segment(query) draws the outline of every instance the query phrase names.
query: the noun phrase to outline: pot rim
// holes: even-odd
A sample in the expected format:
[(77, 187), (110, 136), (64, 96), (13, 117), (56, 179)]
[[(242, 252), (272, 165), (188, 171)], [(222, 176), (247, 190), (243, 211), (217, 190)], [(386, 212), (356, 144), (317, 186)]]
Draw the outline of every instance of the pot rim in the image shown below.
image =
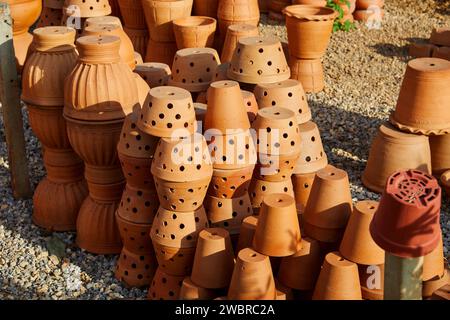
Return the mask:
[(285, 16), (312, 21), (325, 21), (334, 20), (338, 15), (336, 11), (330, 8), (311, 5), (291, 5), (284, 8), (282, 12)]
[(174, 20), (173, 19), (173, 24), (175, 27), (182, 28), (187, 28), (202, 27), (207, 28), (213, 26), (217, 24), (217, 20), (211, 17), (205, 16), (188, 16), (190, 17), (185, 17)]

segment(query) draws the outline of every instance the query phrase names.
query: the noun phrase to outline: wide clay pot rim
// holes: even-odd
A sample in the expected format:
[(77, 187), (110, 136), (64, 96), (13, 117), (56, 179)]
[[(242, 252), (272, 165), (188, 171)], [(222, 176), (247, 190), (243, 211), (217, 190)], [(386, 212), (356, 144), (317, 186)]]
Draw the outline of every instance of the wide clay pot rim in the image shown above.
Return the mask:
[(200, 27), (207, 28), (212, 27), (217, 24), (217, 20), (211, 17), (205, 16), (190, 16), (188, 17), (181, 18), (179, 19), (173, 20), (173, 24), (175, 27), (182, 28), (195, 28)]
[(330, 8), (311, 5), (291, 5), (284, 8), (282, 12), (287, 16), (290, 17), (312, 21), (323, 21), (334, 20), (337, 16), (337, 12)]
[(119, 119), (109, 120), (103, 121), (105, 120), (81, 120), (74, 118), (71, 117), (65, 114), (63, 114), (63, 116), (66, 121), (82, 125), (94, 125), (92, 126), (99, 125), (105, 125), (112, 124), (123, 123), (125, 116)]

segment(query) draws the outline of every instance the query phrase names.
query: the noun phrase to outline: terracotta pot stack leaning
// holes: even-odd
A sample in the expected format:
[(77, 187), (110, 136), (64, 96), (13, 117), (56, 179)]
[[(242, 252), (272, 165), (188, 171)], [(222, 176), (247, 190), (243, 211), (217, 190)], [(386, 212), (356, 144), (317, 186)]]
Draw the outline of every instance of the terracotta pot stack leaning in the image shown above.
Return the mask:
[(112, 10), (108, 0), (64, 0), (63, 12), (62, 25), (75, 28), (77, 31), (77, 36), (81, 35), (87, 18), (107, 16), (111, 14)]
[(75, 30), (67, 27), (46, 27), (33, 30), (35, 50), (27, 60), (23, 70), (22, 79), (22, 99), (27, 105), (30, 122), (32, 129), (41, 142), (44, 148), (44, 162), (48, 175), (40, 182), (35, 191), (33, 199), (33, 222), (39, 226), (52, 231), (67, 231), (76, 230), (76, 223), (79, 210), (83, 201), (87, 195), (87, 185), (83, 177), (84, 169), (83, 161), (76, 154), (71, 147), (66, 130), (66, 122), (63, 117), (64, 97), (64, 80), (74, 67), (77, 61), (78, 55), (75, 49)]
[(324, 55), (330, 39), (333, 25), (337, 12), (329, 8), (309, 5), (293, 5), (285, 8), (283, 12), (286, 16), (286, 22), (289, 44), (290, 61), (289, 62), (293, 79), (297, 79), (302, 83), (303, 87), (306, 92), (318, 92), (323, 90), (324, 86), (323, 72), (321, 60)]
[[(67, 130), (70, 143), (75, 151), (85, 163), (85, 176), (88, 183), (89, 195), (82, 204), (77, 221), (77, 244), (82, 248), (90, 252), (100, 254), (115, 254), (121, 251), (122, 245), (115, 218), (115, 213), (121, 198), (125, 183), (117, 154), (117, 146), (125, 117), (132, 112), (134, 108), (140, 108), (136, 78), (128, 66), (121, 59), (119, 54), (120, 38), (115, 36), (102, 35), (81, 37), (76, 41), (79, 57), (73, 70), (66, 78), (64, 90), (64, 114), (67, 124)], [(97, 81), (87, 81), (94, 78)]]
[(149, 35), (146, 23), (143, 9), (141, 1), (127, 0), (117, 0), (120, 11), (121, 16), (124, 24), (124, 30), (131, 40), (135, 51), (139, 53), (144, 57), (146, 53)]
[(38, 22), (36, 26), (37, 28), (49, 26), (57, 26), (61, 25), (63, 13), (62, 9), (64, 4), (64, 0), (44, 0), (41, 14)]
[(159, 62), (171, 65), (177, 49), (176, 40), (173, 27), (173, 21), (175, 20), (189, 17), (191, 14), (193, 4), (193, 0), (142, 0), (142, 5), (149, 34), (149, 38), (145, 58), (145, 62)]
[(384, 16), (384, 0), (356, 0), (356, 10), (352, 13), (355, 20), (361, 21), (372, 25), (381, 23)]
[(226, 31), (225, 39), (223, 44), (223, 48), (221, 54), (221, 59), (222, 63), (226, 63), (231, 62), (234, 52), (237, 46), (238, 41), (243, 38), (248, 37), (254, 37), (259, 35), (259, 31), (257, 25), (248, 24), (244, 24), (238, 23), (240, 24), (234, 24), (229, 26)]

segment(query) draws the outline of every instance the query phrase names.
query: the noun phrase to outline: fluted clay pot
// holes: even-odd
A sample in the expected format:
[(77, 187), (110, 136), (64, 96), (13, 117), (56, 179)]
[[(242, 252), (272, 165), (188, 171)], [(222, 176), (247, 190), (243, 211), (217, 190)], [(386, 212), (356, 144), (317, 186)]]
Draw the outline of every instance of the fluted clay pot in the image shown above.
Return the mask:
[(65, 0), (64, 4), (64, 8), (72, 11), (72, 15), (78, 16), (82, 18), (96, 17), (101, 16), (106, 16), (112, 13), (111, 7), (108, 1), (109, 0)]
[(303, 221), (305, 233), (309, 236), (323, 242), (339, 242), (343, 234), (352, 210), (352, 200), (349, 183), (348, 176), (344, 170), (338, 169), (332, 166), (329, 166), (317, 172), (308, 201), (303, 216)]
[(326, 255), (320, 274), (315, 287), (312, 299), (315, 300), (361, 300), (362, 298), (357, 264), (344, 259), (338, 252), (332, 252)]
[(44, 5), (38, 22), (36, 26), (38, 28), (49, 26), (59, 26), (61, 23), (63, 13), (62, 12), (62, 8), (57, 9), (46, 6), (45, 2), (44, 0)]
[(183, 88), (191, 92), (201, 92), (207, 90), (214, 74), (214, 71), (220, 63), (220, 59), (215, 49), (209, 48), (185, 48), (177, 51), (172, 66), (173, 71), (169, 81), (169, 85)]
[(311, 173), (301, 174), (296, 174), (292, 175), (292, 180), (297, 208), (297, 210), (303, 212), (305, 208), (308, 201), (316, 174), (315, 172)]
[(249, 216), (244, 219), (241, 225), (238, 242), (236, 248), (236, 252), (238, 252), (243, 249), (246, 248), (252, 248), (253, 244), (253, 239), (255, 232), (258, 220), (258, 217), (251, 215), (253, 216)]
[(258, 0), (220, 0), (217, 13), (221, 40), (225, 40), (226, 33), (229, 26), (235, 24), (247, 24), (257, 26), (259, 22), (260, 16), (258, 4)]
[(407, 133), (399, 131), (388, 124), (383, 124), (380, 127), (377, 135), (372, 143), (366, 167), (362, 176), (362, 181), (365, 186), (371, 190), (381, 193), (384, 189), (388, 177), (394, 172), (401, 169), (415, 169), (423, 171), (427, 173), (431, 173), (431, 160), (429, 138), (425, 136)]
[(184, 18), (178, 19), (173, 21), (173, 26), (178, 49), (189, 48), (195, 48), (212, 47), (214, 43), (214, 36), (217, 24), (217, 21), (213, 18), (205, 16), (192, 16)]
[(134, 72), (140, 75), (147, 83), (151, 88), (159, 86), (163, 86), (167, 85), (171, 72), (170, 68), (168, 65), (161, 63), (145, 63), (136, 65)]
[(443, 173), (440, 178), (440, 182), (441, 184), (443, 189), (444, 189), (448, 199), (449, 196), (450, 198), (450, 170)]
[(450, 169), (450, 154), (448, 151), (450, 147), (450, 134), (446, 134), (444, 135), (436, 136), (434, 135), (430, 136), (429, 139), (431, 155), (432, 169), (434, 175), (440, 175), (446, 171)]
[(241, 169), (229, 170), (225, 170), (215, 169), (213, 173), (212, 179), (208, 190), (208, 194), (218, 198), (231, 198), (240, 197), (244, 195), (248, 192), (248, 188), (252, 177), (254, 166), (249, 166)]
[(294, 193), (293, 188), (292, 181), (289, 179), (281, 181), (266, 181), (258, 179), (252, 179), (249, 189), (249, 193), (253, 210), (255, 214), (258, 214), (260, 208), (264, 198), (269, 195), (275, 193), (284, 193), (290, 196), (294, 197)]
[(439, 290), (439, 289), (449, 285), (450, 281), (450, 270), (446, 269), (443, 274), (430, 280), (426, 281), (423, 282), (422, 287), (422, 296), (425, 300), (426, 299), (432, 296), (435, 291)]
[(168, 65), (172, 65), (174, 57), (177, 51), (177, 46), (175, 41), (167, 42), (160, 42), (150, 39), (148, 41), (147, 48), (144, 61), (147, 62), (156, 62), (163, 63)]
[(450, 133), (450, 98), (450, 94), (447, 89), (447, 85), (450, 81), (450, 61), (436, 58), (420, 58), (409, 61), (401, 88), (396, 108), (391, 116), (390, 121), (402, 130), (428, 135), (433, 134), (441, 134)]
[(237, 47), (233, 55), (227, 74), (229, 78), (233, 80), (250, 84), (270, 83), (283, 81), (289, 79), (291, 75), (289, 67), (284, 54), (280, 41), (274, 37), (249, 37), (247, 38), (241, 38), (238, 42)]
[(440, 276), (444, 273), (445, 269), (445, 261), (443, 249), (442, 235), (441, 240), (435, 249), (424, 257), (422, 277), (423, 281), (428, 281)]
[(384, 263), (379, 265), (358, 265), (359, 274), (362, 296), (363, 299), (368, 300), (383, 300), (384, 296), (384, 274), (385, 272), (384, 267)]
[(228, 293), (228, 300), (274, 300), (276, 296), (275, 284), (269, 258), (249, 248), (245, 248), (238, 253)]
[(186, 277), (183, 281), (180, 291), (179, 300), (213, 300), (220, 294), (216, 290), (204, 288), (196, 284), (192, 281), (190, 277)]
[(292, 110), (295, 114), (298, 124), (301, 124), (311, 120), (311, 111), (309, 108), (304, 90), (300, 82), (296, 80), (290, 79), (282, 82), (266, 84), (258, 84), (256, 87), (254, 92), (260, 109), (275, 106), (286, 108)]
[[(140, 54), (142, 56), (140, 57), (145, 56), (147, 49), (149, 39), (149, 35), (147, 29), (132, 29), (125, 26), (123, 29), (131, 41), (133, 45), (134, 51)], [(136, 65), (140, 63), (143, 63), (143, 61), (136, 61)]]
[(327, 156), (323, 148), (322, 142), (319, 129), (315, 123), (311, 121), (299, 125), (299, 130), (301, 142), (300, 147), (301, 152), (295, 168), (293, 172), (295, 174), (303, 174), (312, 173), (324, 168), (327, 166), (328, 162)]
[(151, 254), (145, 253), (137, 254), (128, 250), (124, 248), (119, 256), (117, 264), (115, 273), (115, 277), (120, 281), (124, 282), (127, 286), (132, 287), (141, 287), (148, 286), (151, 282), (155, 273), (157, 267), (157, 263), (154, 256), (153, 248)]
[(118, 214), (124, 219), (137, 223), (150, 224), (152, 223), (153, 219), (156, 214), (159, 207), (159, 203), (157, 195), (155, 191), (150, 189), (138, 188), (130, 186), (128, 182), (122, 195), (122, 198), (119, 205), (117, 209)]
[(384, 251), (373, 240), (369, 230), (369, 226), (378, 207), (378, 202), (366, 200), (358, 202), (355, 204), (344, 234), (339, 250), (344, 258), (355, 263), (365, 265), (378, 265), (384, 263)]
[(243, 38), (248, 37), (255, 37), (259, 35), (259, 31), (257, 25), (238, 23), (240, 24), (234, 24), (229, 26), (226, 31), (226, 34), (221, 55), (221, 59), (222, 63), (231, 62), (234, 52), (237, 46), (238, 41)]
[(184, 276), (180, 276), (172, 275), (166, 273), (159, 267), (158, 267), (153, 278), (149, 289), (147, 298), (150, 300), (178, 300), (180, 293)]
[(143, 9), (141, 1), (129, 0), (118, 0), (118, 4), (120, 9), (120, 12), (125, 25), (127, 28), (136, 29), (142, 30), (147, 28)]
[(258, 222), (253, 241), (253, 248), (257, 251), (268, 256), (283, 257), (292, 255), (301, 249), (301, 237), (296, 208), (294, 198), (284, 194), (275, 193), (269, 195), (264, 198), (259, 214)]
[(315, 93), (319, 92), (323, 90), (325, 86), (324, 77), (324, 72), (321, 60), (319, 59), (301, 59), (291, 56), (289, 59), (289, 65), (291, 72), (291, 79), (294, 79), (300, 81), (306, 93)]
[(160, 137), (184, 137), (192, 135), (195, 131), (195, 113), (192, 98), (189, 92), (181, 88), (168, 86), (152, 88), (149, 93), (148, 105), (143, 106), (141, 115), (137, 126), (144, 132), (148, 134)]
[(441, 200), (441, 190), (435, 178), (418, 170), (397, 171), (388, 178), (384, 192), (381, 198), (379, 206), (370, 225), (370, 232), (375, 242), (383, 249), (395, 255), (402, 257), (420, 257), (428, 254), (434, 250), (439, 243), (441, 235), (439, 220)]
[(442, 27), (438, 28), (433, 28), (430, 38), (430, 43), (441, 46), (445, 46), (450, 47), (450, 41), (449, 37), (450, 33), (450, 28), (448, 27)]
[(436, 47), (435, 51), (434, 49), (432, 55), (433, 57), (448, 60), (450, 60), (450, 47)]
[(219, 228), (203, 229), (199, 234), (191, 277), (192, 282), (203, 288), (216, 289), (228, 287), (230, 282), (234, 266), (234, 255), (229, 233), (225, 229)]

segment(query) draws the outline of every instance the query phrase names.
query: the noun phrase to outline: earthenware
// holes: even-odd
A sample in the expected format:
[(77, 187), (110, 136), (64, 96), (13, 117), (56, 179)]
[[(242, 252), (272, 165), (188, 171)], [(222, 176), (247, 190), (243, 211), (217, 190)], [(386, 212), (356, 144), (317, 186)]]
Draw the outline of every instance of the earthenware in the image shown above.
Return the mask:
[(197, 16), (209, 16), (207, 17), (217, 18), (217, 12), (219, 0), (194, 0), (193, 13)]
[(424, 282), (432, 279), (443, 274), (445, 270), (445, 261), (443, 249), (442, 235), (441, 239), (437, 247), (431, 252), (424, 257), (422, 278)]
[(385, 13), (385, 10), (377, 7), (372, 7), (366, 10), (355, 10), (353, 14), (354, 20), (361, 21), (367, 23), (376, 25), (377, 24), (381, 23)]
[(145, 63), (143, 61), (142, 55), (138, 52), (135, 51), (134, 55), (135, 57), (135, 64), (137, 65)]
[(239, 23), (240, 24), (248, 24), (257, 26), (259, 22), (260, 16), (258, 4), (258, 0), (221, 0), (219, 2), (217, 14), (218, 18), (218, 22), (222, 43), (225, 38), (228, 27), (231, 25)]
[(450, 170), (443, 173), (440, 178), (440, 182), (443, 188), (444, 189), (448, 199), (449, 196), (450, 198)]
[(239, 237), (236, 249), (237, 252), (245, 248), (252, 248), (253, 244), (253, 239), (257, 224), (258, 220), (258, 217), (256, 216), (251, 215), (251, 216), (246, 217), (242, 222), (239, 234)]
[(130, 287), (142, 287), (147, 286), (151, 283), (157, 267), (157, 263), (152, 249), (151, 253), (139, 253), (137, 254), (124, 248), (119, 256), (116, 268), (115, 275), (116, 279), (123, 282)]
[(159, 267), (158, 267), (152, 280), (148, 293), (147, 298), (150, 300), (178, 300), (179, 298), (180, 292), (182, 285), (183, 280), (185, 276), (170, 275), (166, 273)]
[(210, 185), (209, 184), (208, 194), (218, 198), (232, 198), (244, 196), (248, 192), (248, 188), (253, 174), (254, 166), (250, 166), (240, 169), (228, 170), (214, 169)]
[(64, 0), (64, 9), (68, 10), (69, 16), (74, 16), (84, 18), (103, 16), (107, 16), (107, 15), (111, 14), (111, 7), (108, 0)]
[(296, 201), (297, 209), (303, 212), (308, 200), (312, 187), (316, 174), (314, 171), (313, 173), (299, 174), (293, 174), (291, 178), (292, 180), (294, 191)]
[(434, 28), (432, 31), (430, 38), (430, 42), (433, 44), (441, 46), (445, 46), (449, 47), (450, 45), (450, 28), (448, 27), (442, 27), (438, 28)]
[(443, 287), (449, 284), (450, 278), (449, 271), (450, 270), (446, 269), (443, 274), (430, 280), (426, 281), (423, 282), (422, 289), (422, 295), (424, 299), (426, 299), (432, 296), (434, 292)]
[(130, 185), (129, 179), (127, 179), (127, 184), (123, 192), (122, 197), (117, 209), (118, 214), (124, 219), (135, 223), (148, 224), (152, 223), (159, 207), (159, 203), (156, 191), (149, 188), (138, 188)]
[[(133, 45), (134, 51), (140, 53), (141, 57), (146, 55), (147, 48), (149, 39), (149, 34), (147, 29), (132, 29), (125, 26), (123, 29), (131, 41)], [(135, 64), (139, 64), (144, 62), (140, 61)]]
[(175, 41), (167, 42), (161, 42), (153, 40), (149, 38), (146, 51), (145, 58), (145, 62), (156, 62), (163, 63), (168, 65), (172, 65), (174, 57), (177, 51), (177, 46)]
[(180, 291), (179, 300), (212, 300), (216, 298), (218, 294), (216, 290), (212, 289), (207, 289), (197, 285), (192, 281), (190, 277), (186, 277), (183, 281)]
[(414, 58), (425, 57), (432, 57), (434, 52), (438, 47), (432, 44), (426, 43), (413, 43), (409, 45), (408, 51), (408, 55), (414, 57)]
[(127, 0), (118, 0), (118, 4), (120, 9), (120, 12), (123, 20), (126, 27), (132, 29), (137, 29), (142, 30), (147, 28), (143, 9), (141, 1)]
[(214, 43), (214, 36), (217, 24), (217, 21), (213, 18), (205, 16), (192, 16), (184, 18), (178, 19), (173, 21), (173, 26), (178, 49), (189, 48), (195, 48), (212, 47)]
[(193, 246), (184, 248), (174, 247), (160, 244), (156, 242), (153, 242), (155, 252), (159, 267), (168, 274), (180, 276), (186, 276), (191, 274), (192, 270), (192, 266), (195, 253), (195, 243)]
[(234, 52), (237, 46), (238, 41), (242, 38), (249, 37), (254, 37), (259, 35), (258, 27), (256, 25), (246, 24), (238, 23), (240, 24), (235, 24), (231, 25), (227, 28), (226, 33), (225, 39), (223, 44), (223, 48), (221, 54), (221, 59), (222, 63), (231, 62)]
[[(266, 181), (276, 182), (290, 179), (296, 163), (299, 157), (299, 153), (296, 153), (288, 155), (283, 154), (279, 155), (275, 154), (270, 154), (258, 153), (258, 162), (255, 167), (254, 178), (259, 179)], [(275, 142), (275, 146), (278, 143), (281, 145), (284, 141), (277, 140), (281, 142)], [(272, 142), (277, 139), (276, 137)], [(261, 141), (259, 145), (262, 145)]]
[(371, 8), (369, 7), (375, 6), (381, 8), (384, 6), (384, 0), (356, 0), (356, 8), (359, 9), (365, 10)]
[(436, 136), (434, 135), (430, 136), (429, 139), (431, 155), (431, 164), (433, 174), (439, 176), (446, 171), (450, 169), (450, 155), (448, 151), (450, 147), (450, 134), (446, 134), (444, 135)]
[(327, 166), (328, 162), (327, 156), (323, 148), (320, 132), (318, 127), (314, 122), (310, 121), (299, 125), (300, 141), (300, 156), (294, 169), (293, 174), (304, 174), (316, 172), (321, 169), (325, 168)]
[(269, 18), (275, 20), (279, 21), (283, 21), (284, 19), (282, 12), (284, 8), (292, 4), (292, 0), (270, 0), (268, 7), (269, 11)]
[(157, 63), (153, 62), (154, 63), (145, 63), (136, 65), (134, 72), (140, 75), (148, 84), (151, 88), (159, 86), (163, 86), (167, 85), (169, 79), (171, 74), (171, 71), (169, 66), (165, 64), (161, 63)]
[(51, 8), (47, 6), (45, 1), (44, 0), (43, 5), (43, 6), (40, 17), (36, 26), (38, 28), (49, 26), (57, 26), (61, 24), (62, 17), (63, 13), (62, 12), (62, 8)]
[(213, 77), (213, 82), (218, 81), (226, 80), (230, 80), (228, 77), (227, 72), (230, 64), (229, 62), (225, 62), (221, 64), (216, 68), (215, 74)]
[(300, 81), (306, 93), (315, 93), (319, 92), (323, 90), (325, 86), (324, 77), (324, 72), (321, 60), (319, 59), (301, 59), (291, 56), (289, 59), (289, 66), (291, 70), (291, 78)]
[(434, 50), (433, 51), (433, 57), (438, 58), (449, 60), (450, 60), (450, 47), (439, 47)]
[(135, 253), (143, 253), (148, 254), (149, 252), (153, 252), (153, 248), (149, 234), (150, 232), (152, 220), (150, 220), (150, 223), (137, 223), (132, 220), (127, 220), (121, 217), (119, 211), (116, 211), (116, 220), (119, 231), (124, 247), (129, 251)]
[(284, 193), (290, 196), (294, 197), (294, 193), (292, 183), (290, 179), (274, 182), (276, 181), (266, 181), (258, 179), (252, 179), (251, 183), (249, 187), (249, 192), (251, 203), (254, 213), (258, 214), (260, 208), (264, 198), (268, 195), (275, 193)]

